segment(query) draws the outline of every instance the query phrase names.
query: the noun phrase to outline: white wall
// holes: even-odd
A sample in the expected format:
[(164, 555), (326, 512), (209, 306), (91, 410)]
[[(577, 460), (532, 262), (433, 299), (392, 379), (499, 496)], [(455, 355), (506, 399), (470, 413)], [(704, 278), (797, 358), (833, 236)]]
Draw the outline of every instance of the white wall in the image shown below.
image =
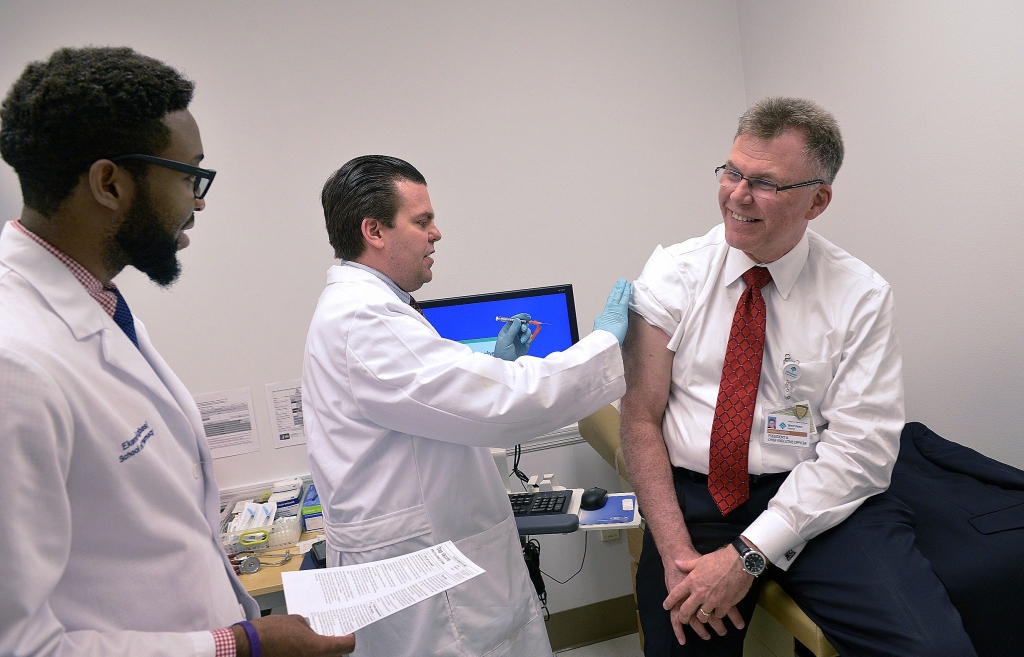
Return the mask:
[[(182, 258), (185, 268), (181, 282), (164, 292), (131, 269), (117, 278), (134, 312), (145, 322), (159, 350), (194, 393), (251, 386), (263, 445), (260, 453), (221, 459), (215, 465), (222, 488), (309, 472), (304, 447), (274, 449), (263, 384), (299, 377), (306, 329), (332, 259), (319, 202), (319, 190), (330, 173), (354, 155), (389, 153), (412, 161), (427, 177), (443, 240), (438, 244), (434, 281), (416, 294), (423, 299), (569, 282), (574, 284), (582, 333), (587, 333), (616, 277), (636, 277), (654, 245), (701, 232), (715, 222), (713, 167), (725, 157), (735, 120), (744, 105), (735, 5), (702, 3), (520, 2), (209, 3), (180, 0), (158, 3), (99, 1), (82, 3), (35, 1), (0, 4), (0, 86), (6, 91), (28, 61), (43, 58), (60, 45), (129, 45), (182, 69), (198, 83), (192, 110), (202, 130), (207, 165), (219, 173)], [(12, 170), (0, 169), (0, 217), (13, 219), (20, 211), (20, 193)]]
[[(319, 203), (320, 187), (333, 170), (355, 155), (384, 152), (411, 160), (427, 178), (443, 239), (438, 245), (434, 281), (416, 295), (431, 298), (572, 282), (583, 334), (587, 333), (616, 277), (635, 278), (654, 246), (704, 232), (717, 221), (713, 169), (727, 154), (736, 118), (745, 106), (735, 3), (501, 2), (198, 2), (183, 0), (149, 3), (96, 0), (87, 3), (5, 0), (0, 6), (0, 85), (5, 93), (27, 62), (47, 57), (57, 46), (128, 45), (182, 69), (198, 83), (192, 111), (201, 126), (206, 160), (219, 173), (182, 258), (185, 268), (181, 282), (164, 292), (130, 269), (116, 280), (166, 359), (194, 393), (251, 386), (263, 450), (214, 462), (220, 485), (230, 488), (308, 472), (305, 447), (274, 448), (263, 384), (299, 377), (305, 332), (332, 260)], [(592, 537), (585, 571), (566, 586), (549, 584), (551, 612), (630, 593), (625, 540), (604, 544)], [(574, 486), (617, 485), (616, 475), (584, 444), (528, 454), (523, 467), (557, 473)], [(579, 566), (581, 536), (544, 538), (543, 568), (562, 579)], [(21, 203), (15, 175), (0, 166), (0, 221), (18, 216)]]
[(1024, 6), (1015, 2), (865, 2), (827, 3), (808, 1), (769, 3), (740, 0), (739, 17), (747, 101), (752, 102), (769, 95), (799, 95), (814, 98), (837, 115), (847, 144), (846, 161), (836, 180), (832, 205), (811, 227), (879, 270), (894, 287), (904, 353), (908, 419), (923, 422), (944, 436), (1018, 467), (1024, 467), (1024, 445), (1020, 408), (1024, 399), (1024, 352), (1016, 336), (1024, 320), (1024, 248), (1020, 176), (1024, 147)]

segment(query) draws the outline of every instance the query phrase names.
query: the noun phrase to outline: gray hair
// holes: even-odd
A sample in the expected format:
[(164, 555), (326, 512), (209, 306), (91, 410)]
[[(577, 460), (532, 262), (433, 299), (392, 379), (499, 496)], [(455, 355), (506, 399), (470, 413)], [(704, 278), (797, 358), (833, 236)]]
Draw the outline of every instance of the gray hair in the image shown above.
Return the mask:
[(804, 133), (806, 143), (805, 154), (813, 160), (819, 176), (831, 185), (840, 169), (844, 154), (844, 145), (838, 124), (833, 115), (814, 102), (806, 99), (783, 97), (771, 97), (760, 101), (751, 107), (740, 117), (736, 137), (747, 135), (766, 141), (778, 137), (787, 130), (795, 129)]

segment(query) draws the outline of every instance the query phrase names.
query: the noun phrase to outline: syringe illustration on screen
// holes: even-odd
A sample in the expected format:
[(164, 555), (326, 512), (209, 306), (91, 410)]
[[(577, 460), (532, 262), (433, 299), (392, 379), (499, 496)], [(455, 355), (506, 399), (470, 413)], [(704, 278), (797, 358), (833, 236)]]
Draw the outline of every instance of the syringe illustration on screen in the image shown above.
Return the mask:
[(497, 336), (503, 325), (517, 314), (526, 313), (532, 318), (526, 322), (534, 329), (529, 356), (544, 357), (553, 352), (563, 351), (579, 340), (571, 285), (561, 285), (543, 288), (484, 294), (420, 302), (424, 315), (441, 336), (465, 344), (474, 351), (493, 355)]
[[(488, 354), (493, 356), (497, 338), (497, 333), (500, 329), (500, 327), (494, 329), (494, 337), (475, 338), (463, 339), (458, 341), (468, 346), (474, 351)], [(535, 326), (535, 328), (531, 336), (531, 341), (535, 341), (544, 325), (550, 326), (551, 322), (543, 322), (531, 319), (524, 323)], [(506, 323), (514, 320), (516, 318), (499, 315), (494, 318), (496, 322)]]
[[(532, 319), (525, 322), (536, 327), (531, 337), (531, 340), (535, 340), (540, 332), (543, 325), (550, 325), (550, 322), (543, 322)], [(494, 321), (505, 323), (510, 322), (515, 319), (512, 317), (497, 316)]]

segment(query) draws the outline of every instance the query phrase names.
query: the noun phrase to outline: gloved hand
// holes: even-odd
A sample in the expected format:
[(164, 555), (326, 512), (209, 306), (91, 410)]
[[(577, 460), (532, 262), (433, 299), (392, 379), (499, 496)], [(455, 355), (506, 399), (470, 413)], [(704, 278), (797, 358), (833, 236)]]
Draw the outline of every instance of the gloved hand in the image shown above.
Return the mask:
[(624, 340), (628, 324), (628, 308), (631, 292), (631, 285), (627, 280), (620, 278), (616, 283), (608, 298), (605, 308), (594, 321), (594, 330), (604, 330), (612, 333), (616, 338), (621, 346)]
[(513, 316), (511, 322), (506, 322), (497, 337), (493, 356), (509, 361), (514, 361), (519, 357), (527, 354), (532, 340), (531, 331), (527, 323), (532, 317), (526, 313), (521, 313)]

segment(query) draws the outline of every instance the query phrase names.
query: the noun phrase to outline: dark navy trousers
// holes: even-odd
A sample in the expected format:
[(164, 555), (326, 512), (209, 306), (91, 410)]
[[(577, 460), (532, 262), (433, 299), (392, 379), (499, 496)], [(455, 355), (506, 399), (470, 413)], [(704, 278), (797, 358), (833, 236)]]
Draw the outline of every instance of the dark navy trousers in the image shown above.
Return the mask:
[[(818, 626), (842, 657), (874, 656), (927, 657), (976, 657), (976, 653), (948, 594), (929, 563), (914, 545), (914, 515), (910, 508), (886, 492), (867, 499), (846, 521), (811, 540), (787, 571), (772, 567), (770, 573)], [(645, 533), (637, 577), (637, 598), (647, 657), (741, 656), (745, 630), (737, 630), (726, 619), (727, 635), (719, 638), (711, 629), (712, 639), (706, 642), (686, 627), (686, 645), (679, 645), (670, 626), (669, 613), (661, 607), (667, 593), (662, 562), (650, 531)], [(751, 483), (751, 498), (724, 518), (708, 492), (705, 476), (674, 468), (676, 494), (695, 548), (703, 555), (730, 543), (763, 512), (788, 474), (762, 476)], [(758, 580), (738, 607), (748, 624), (760, 590)]]

